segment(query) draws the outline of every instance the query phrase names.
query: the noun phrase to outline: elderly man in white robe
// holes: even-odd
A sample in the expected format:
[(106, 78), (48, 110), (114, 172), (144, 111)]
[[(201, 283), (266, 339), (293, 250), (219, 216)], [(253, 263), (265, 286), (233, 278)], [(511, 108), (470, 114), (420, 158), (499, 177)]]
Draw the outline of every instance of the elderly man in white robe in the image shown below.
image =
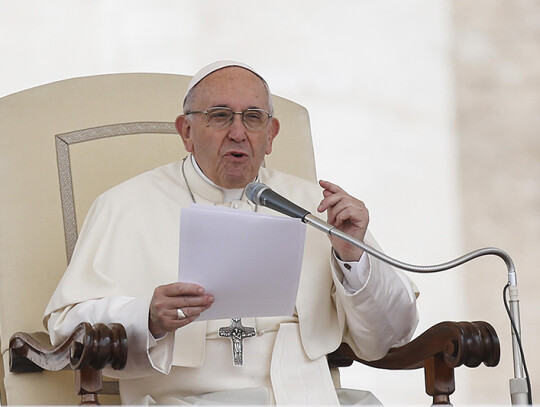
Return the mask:
[(204, 68), (193, 77), (184, 100), (184, 113), (176, 119), (176, 127), (190, 156), (137, 176), (102, 194), (94, 203), (87, 216), (71, 261), (45, 312), (44, 321), (55, 344), (65, 339), (79, 322), (122, 323), (127, 330), (129, 349), (127, 367), (122, 371), (107, 370), (106, 375), (120, 377), (120, 391), (123, 404), (252, 404), (303, 405), (378, 404), (370, 392), (340, 389), (339, 380), (329, 369), (325, 356), (346, 341), (360, 358), (371, 360), (383, 357), (390, 348), (410, 341), (417, 324), (416, 288), (404, 275), (353, 246), (312, 229), (307, 230), (299, 287), (294, 315), (280, 317), (244, 318), (242, 323), (255, 329), (256, 334), (244, 341), (245, 363), (241, 366), (233, 366), (230, 341), (219, 337), (218, 328), (232, 324), (230, 320), (196, 321), (213, 303), (214, 297), (201, 286), (177, 280), (180, 209), (193, 203), (224, 206), (247, 211), (268, 212), (246, 199), (244, 189), (248, 183), (258, 180), (312, 212), (326, 212), (328, 222), (345, 232), (376, 247), (376, 243), (367, 230), (369, 218), (365, 204), (331, 182), (320, 181), (318, 185), (289, 175), (261, 167), (265, 155), (271, 153), (273, 140), (278, 135), (280, 124), (274, 115), (268, 85), (254, 69), (239, 62), (219, 61)]

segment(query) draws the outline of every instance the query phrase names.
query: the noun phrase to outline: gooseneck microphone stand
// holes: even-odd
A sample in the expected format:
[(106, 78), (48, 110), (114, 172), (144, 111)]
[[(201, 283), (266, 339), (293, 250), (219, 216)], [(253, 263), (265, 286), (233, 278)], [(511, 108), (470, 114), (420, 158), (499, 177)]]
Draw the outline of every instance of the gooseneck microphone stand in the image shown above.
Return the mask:
[(512, 404), (517, 405), (529, 404), (529, 400), (527, 383), (524, 374), (524, 368), (519, 347), (519, 339), (521, 335), (519, 304), (516, 272), (512, 259), (505, 251), (497, 248), (485, 248), (476, 250), (451, 261), (435, 265), (422, 266), (405, 263), (390, 257), (383, 253), (367, 245), (363, 242), (345, 233), (328, 223), (308, 213), (301, 221), (320, 230), (331, 236), (339, 238), (361, 249), (384, 262), (401, 269), (412, 272), (421, 273), (431, 273), (443, 271), (459, 266), (469, 261), (482, 256), (493, 255), (500, 257), (505, 262), (508, 271), (509, 299), (511, 317), (514, 322), (512, 328), (512, 339), (514, 374), (514, 378), (510, 379), (510, 392)]
[(471, 252), (451, 261), (435, 265), (423, 266), (408, 264), (395, 259), (367, 245), (363, 242), (341, 231), (327, 222), (313, 215), (308, 211), (296, 205), (278, 194), (262, 183), (252, 182), (246, 188), (246, 196), (256, 204), (268, 207), (291, 217), (300, 218), (303, 222), (320, 230), (327, 234), (341, 239), (361, 249), (384, 262), (401, 269), (412, 272), (421, 273), (431, 273), (443, 271), (459, 266), (469, 261), (482, 256), (491, 255), (497, 256), (505, 262), (508, 272), (509, 308), (508, 312), (511, 321), (514, 374), (514, 378), (510, 379), (510, 392), (512, 405), (532, 404), (532, 398), (530, 394), (527, 379), (524, 374), (524, 358), (521, 346), (521, 336), (519, 304), (516, 273), (512, 258), (504, 251), (497, 248), (484, 248)]

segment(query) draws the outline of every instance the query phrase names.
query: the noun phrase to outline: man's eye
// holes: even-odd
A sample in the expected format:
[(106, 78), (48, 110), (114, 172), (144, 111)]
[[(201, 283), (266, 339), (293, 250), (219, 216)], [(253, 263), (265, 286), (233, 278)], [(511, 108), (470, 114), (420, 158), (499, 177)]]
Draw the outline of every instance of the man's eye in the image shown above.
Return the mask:
[(212, 119), (225, 119), (229, 118), (230, 115), (226, 112), (213, 112), (209, 114), (209, 117)]
[(259, 112), (246, 112), (246, 114), (244, 115), (246, 119), (253, 120), (259, 120), (263, 117), (262, 116)]

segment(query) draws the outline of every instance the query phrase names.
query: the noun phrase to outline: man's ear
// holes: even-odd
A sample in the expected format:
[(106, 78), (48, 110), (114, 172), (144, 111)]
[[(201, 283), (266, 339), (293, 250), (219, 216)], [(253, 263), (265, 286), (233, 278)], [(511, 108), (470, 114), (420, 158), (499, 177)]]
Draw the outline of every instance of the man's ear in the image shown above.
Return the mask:
[(272, 145), (273, 141), (277, 136), (279, 132), (280, 126), (279, 120), (277, 118), (273, 117), (272, 116), (268, 135), (268, 141), (267, 146), (265, 152), (266, 155), (269, 155), (272, 151)]
[(175, 126), (177, 131), (181, 137), (185, 147), (187, 151), (191, 153), (193, 150), (193, 143), (191, 137), (191, 132), (190, 134), (191, 126), (185, 115), (181, 115), (176, 118), (175, 122)]

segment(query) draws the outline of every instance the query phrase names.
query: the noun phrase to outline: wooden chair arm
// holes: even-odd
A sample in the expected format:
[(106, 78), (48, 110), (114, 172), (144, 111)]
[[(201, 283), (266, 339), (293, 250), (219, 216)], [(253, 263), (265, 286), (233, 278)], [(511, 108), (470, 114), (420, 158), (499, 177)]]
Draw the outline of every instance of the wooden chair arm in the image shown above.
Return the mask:
[[(476, 367), (483, 363), (487, 366), (497, 366), (500, 358), (500, 347), (498, 337), (493, 327), (487, 322), (442, 322), (432, 327), (409, 343), (400, 347), (391, 349), (383, 359), (368, 361), (358, 358), (347, 344), (343, 343), (337, 350), (328, 356), (329, 364), (334, 367), (348, 366), (355, 361), (374, 367), (383, 369), (406, 370), (424, 368), (426, 393), (433, 397), (433, 404), (450, 404), (450, 395), (455, 391), (454, 368), (461, 366)], [(81, 323), (65, 342), (54, 348), (49, 345), (46, 334), (40, 334), (15, 333), (10, 340), (10, 372), (32, 372), (44, 370), (58, 371), (68, 366), (76, 372), (76, 386), (84, 404), (97, 404), (97, 396), (102, 386), (101, 370), (108, 365), (117, 370), (124, 368), (127, 360), (127, 338), (125, 330), (121, 324), (98, 324), (91, 326), (87, 323)]]
[(470, 367), (477, 367), (482, 363), (490, 367), (495, 366), (499, 363), (500, 355), (500, 346), (498, 337), (493, 327), (486, 322), (453, 322), (445, 321), (432, 327), (409, 343), (397, 348), (392, 348), (383, 359), (368, 361), (358, 358), (347, 344), (343, 343), (335, 352), (329, 355), (328, 359), (331, 366), (347, 366), (356, 361), (376, 368), (400, 370), (406, 370), (424, 368), (426, 389), (426, 393), (433, 397), (433, 404), (450, 404), (449, 396), (455, 391), (454, 368), (464, 365)]
[(97, 395), (102, 390), (102, 369), (108, 365), (117, 371), (122, 369), (126, 366), (128, 349), (126, 332), (122, 324), (96, 324), (92, 326), (88, 323), (81, 323), (75, 329), (71, 335), (60, 345), (53, 347), (48, 343), (48, 336), (44, 333), (29, 334), (22, 332), (15, 333), (11, 338), (9, 346), (10, 358), (10, 371), (15, 373), (36, 372), (44, 370), (57, 371), (69, 367), (75, 371), (75, 377), (76, 389), (81, 396), (83, 404), (98, 404)]

